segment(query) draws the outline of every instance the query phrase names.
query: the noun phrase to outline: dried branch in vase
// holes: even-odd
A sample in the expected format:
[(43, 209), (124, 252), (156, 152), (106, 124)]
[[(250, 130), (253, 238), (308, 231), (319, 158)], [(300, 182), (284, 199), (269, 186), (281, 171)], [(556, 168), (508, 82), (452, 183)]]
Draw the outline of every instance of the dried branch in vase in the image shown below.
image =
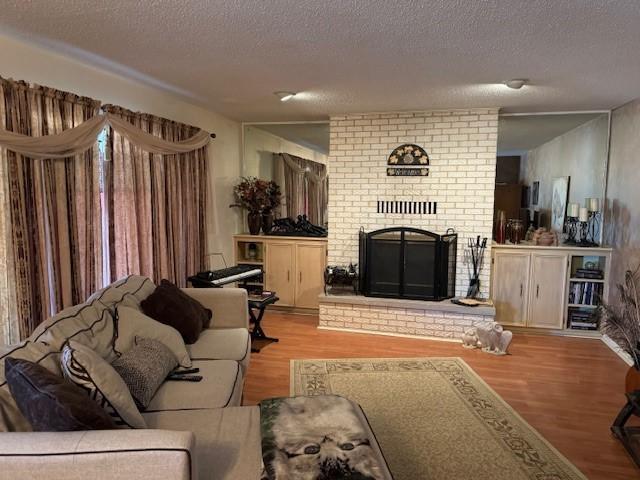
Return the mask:
[(626, 270), (624, 284), (617, 284), (620, 306), (604, 305), (599, 308), (597, 314), (599, 318), (602, 332), (611, 338), (627, 353), (632, 357), (635, 368), (640, 370), (640, 305), (638, 301), (638, 286), (640, 266), (633, 271)]

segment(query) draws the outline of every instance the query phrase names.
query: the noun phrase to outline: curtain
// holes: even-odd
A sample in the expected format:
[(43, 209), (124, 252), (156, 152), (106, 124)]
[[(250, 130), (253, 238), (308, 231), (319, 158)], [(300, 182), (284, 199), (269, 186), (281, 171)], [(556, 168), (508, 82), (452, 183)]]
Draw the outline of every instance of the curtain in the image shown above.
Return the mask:
[[(180, 286), (186, 286), (186, 279), (204, 268), (206, 235), (207, 177), (207, 151), (206, 147), (175, 155), (163, 155), (151, 153), (145, 150), (119, 129), (112, 128), (110, 134), (112, 156), (106, 167), (107, 200), (110, 229), (110, 254), (111, 276), (113, 280), (132, 273), (144, 275), (158, 281), (165, 277)], [(166, 142), (182, 142), (198, 133), (196, 128), (150, 115), (136, 113), (114, 106), (104, 106), (105, 111), (131, 125)]]
[[(38, 323), (65, 307), (84, 301), (89, 294), (101, 286), (102, 275), (99, 162), (97, 149), (92, 144), (81, 153), (74, 156), (33, 159), (10, 150), (2, 149), (0, 173), (2, 177), (0, 200), (4, 200), (0, 232), (2, 243), (2, 277), (0, 281), (3, 325), (7, 326), (5, 333), (10, 341), (28, 336)], [(25, 83), (0, 79), (0, 105), (3, 131), (34, 137), (58, 135), (86, 122), (99, 113), (99, 102), (45, 87), (31, 87)]]
[(303, 214), (307, 215), (310, 222), (314, 224), (324, 226), (328, 221), (327, 209), (328, 199), (328, 179), (326, 165), (284, 153), (276, 154), (276, 162), (281, 162), (283, 171), (283, 188), (286, 210), (283, 214), (294, 218), (298, 215)]

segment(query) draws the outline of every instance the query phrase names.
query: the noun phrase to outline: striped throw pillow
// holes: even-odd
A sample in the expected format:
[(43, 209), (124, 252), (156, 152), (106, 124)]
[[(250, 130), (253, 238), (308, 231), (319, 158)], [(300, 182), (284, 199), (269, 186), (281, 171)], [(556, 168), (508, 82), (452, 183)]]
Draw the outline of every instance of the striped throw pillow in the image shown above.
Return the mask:
[(123, 428), (146, 428), (146, 424), (135, 403), (126, 384), (110, 364), (91, 349), (75, 341), (69, 341), (63, 348), (61, 356), (61, 366), (63, 374), (68, 380), (82, 388), (90, 398), (99, 404), (111, 417), (116, 425)]

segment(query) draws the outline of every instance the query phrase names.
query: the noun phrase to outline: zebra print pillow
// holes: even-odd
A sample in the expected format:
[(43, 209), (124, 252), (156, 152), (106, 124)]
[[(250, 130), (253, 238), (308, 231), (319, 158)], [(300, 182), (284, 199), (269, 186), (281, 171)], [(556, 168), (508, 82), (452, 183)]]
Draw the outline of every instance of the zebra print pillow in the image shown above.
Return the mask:
[(137, 408), (128, 388), (122, 379), (112, 366), (91, 349), (75, 341), (70, 341), (64, 346), (61, 356), (61, 366), (63, 374), (68, 380), (80, 387), (109, 414), (117, 426), (125, 428), (146, 428), (145, 422)]

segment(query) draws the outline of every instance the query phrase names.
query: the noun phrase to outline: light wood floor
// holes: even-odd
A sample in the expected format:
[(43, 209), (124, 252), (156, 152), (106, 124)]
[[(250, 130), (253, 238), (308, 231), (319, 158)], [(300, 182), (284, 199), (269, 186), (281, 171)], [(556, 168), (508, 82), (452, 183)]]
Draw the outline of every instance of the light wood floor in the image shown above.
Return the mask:
[(244, 393), (244, 404), (254, 404), (265, 398), (289, 395), (289, 360), (313, 358), (458, 356), (462, 358), (507, 402), (590, 479), (617, 480), (640, 479), (640, 474), (620, 444), (610, 435), (609, 426), (624, 402), (623, 387), (627, 366), (608, 347), (598, 340), (516, 334), (508, 356), (497, 357), (475, 350), (468, 350), (455, 343), (320, 330), (316, 329), (318, 317), (267, 312), (262, 325), (268, 335), (280, 338), (280, 342), (272, 344), (252, 356)]

